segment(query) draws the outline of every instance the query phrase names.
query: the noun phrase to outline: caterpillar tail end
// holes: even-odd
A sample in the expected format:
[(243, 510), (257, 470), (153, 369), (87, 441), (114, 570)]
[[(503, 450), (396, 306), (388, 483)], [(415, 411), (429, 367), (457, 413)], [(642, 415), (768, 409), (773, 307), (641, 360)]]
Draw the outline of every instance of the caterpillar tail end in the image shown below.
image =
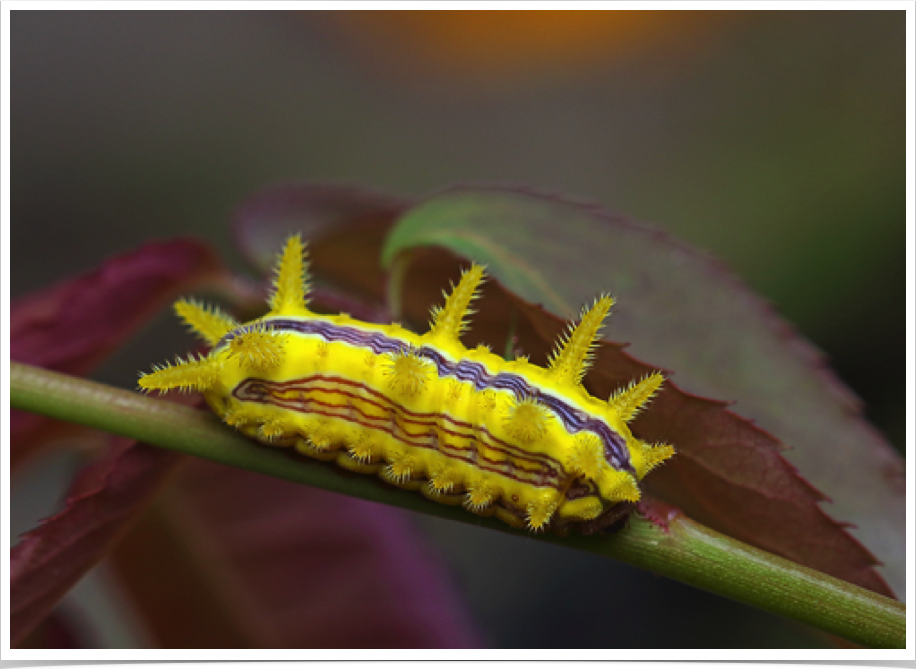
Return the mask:
[(666, 444), (650, 444), (640, 441), (637, 448), (631, 451), (632, 460), (637, 476), (640, 480), (650, 472), (667, 460), (674, 456), (676, 452), (673, 446)]

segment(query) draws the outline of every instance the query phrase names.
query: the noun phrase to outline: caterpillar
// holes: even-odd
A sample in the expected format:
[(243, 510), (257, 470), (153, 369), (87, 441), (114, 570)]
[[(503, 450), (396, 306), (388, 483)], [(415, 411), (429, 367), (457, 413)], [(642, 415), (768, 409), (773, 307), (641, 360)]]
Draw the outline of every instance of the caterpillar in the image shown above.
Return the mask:
[(562, 336), (546, 367), (535, 366), (523, 356), (509, 362), (482, 345), (469, 351), (461, 342), (484, 276), (484, 267), (473, 263), (447, 297), (444, 306), (432, 309), (430, 330), (421, 336), (396, 324), (380, 325), (362, 322), (347, 315), (319, 315), (307, 308), (310, 284), (304, 246), (299, 236), (290, 236), (278, 257), (267, 315), (242, 325), (226, 314), (188, 298), (175, 303), (176, 314), (211, 347), (208, 353), (156, 367), (138, 380), (142, 391), (197, 390), (224, 422), (265, 445), (290, 447), (317, 460), (331, 460), (354, 473), (377, 474), (392, 485), (418, 491), (436, 502), (461, 506), (478, 515), (494, 515), (512, 527), (566, 533), (571, 526), (590, 532), (609, 524), (640, 498), (639, 480), (675, 453), (671, 445), (646, 443), (633, 436), (627, 425), (659, 389), (664, 377), (657, 371), (602, 400), (590, 396), (581, 383), (590, 366), (600, 330), (614, 300), (602, 294)]

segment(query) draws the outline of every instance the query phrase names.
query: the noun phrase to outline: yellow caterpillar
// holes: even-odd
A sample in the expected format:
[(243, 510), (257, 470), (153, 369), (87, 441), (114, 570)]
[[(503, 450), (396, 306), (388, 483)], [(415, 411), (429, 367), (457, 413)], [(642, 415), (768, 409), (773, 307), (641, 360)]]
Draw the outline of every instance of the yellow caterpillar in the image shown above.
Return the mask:
[(212, 347), (208, 355), (157, 368), (139, 379), (142, 390), (197, 390), (225, 422), (264, 444), (295, 447), (300, 453), (362, 473), (375, 473), (394, 485), (420, 491), (435, 502), (464, 505), (471, 513), (496, 516), (512, 526), (564, 532), (572, 525), (590, 531), (620, 516), (620, 509), (640, 498), (638, 483), (650, 470), (673, 455), (672, 446), (646, 444), (634, 437), (626, 425), (663, 383), (663, 376), (656, 372), (604, 401), (590, 396), (580, 382), (589, 367), (600, 328), (614, 300), (602, 295), (561, 340), (546, 369), (519, 358), (508, 362), (482, 346), (470, 351), (459, 341), (485, 271), (472, 264), (441, 308), (433, 309), (430, 331), (420, 336), (399, 326), (367, 324), (345, 315), (326, 316), (313, 313), (306, 307), (309, 288), (302, 241), (295, 235), (288, 240), (278, 262), (268, 314), (244, 325), (217, 310), (186, 299), (175, 304), (176, 313)]

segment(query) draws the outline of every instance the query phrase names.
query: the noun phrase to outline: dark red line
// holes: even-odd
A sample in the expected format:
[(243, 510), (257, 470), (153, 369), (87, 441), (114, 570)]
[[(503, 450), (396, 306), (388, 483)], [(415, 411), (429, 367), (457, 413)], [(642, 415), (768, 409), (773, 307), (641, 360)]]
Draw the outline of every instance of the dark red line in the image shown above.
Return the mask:
[[(319, 415), (339, 419), (362, 426), (381, 430), (395, 439), (413, 447), (433, 450), (453, 459), (470, 462), (485, 470), (520, 482), (531, 483), (531, 481), (505, 472), (501, 467), (499, 462), (488, 458), (477, 451), (471, 451), (464, 457), (465, 450), (447, 447), (445, 443), (439, 450), (422, 440), (417, 442), (401, 437), (385, 427), (386, 419), (370, 417), (355, 407), (342, 407), (313, 400), (309, 400), (310, 404), (330, 408), (353, 409), (368, 421), (363, 422), (339, 413), (325, 411), (309, 410), (309, 414)], [(557, 484), (550, 486), (559, 489), (559, 476), (552, 468), (548, 468), (548, 472), (545, 477), (543, 470), (534, 471), (519, 467), (519, 471), (542, 478), (548, 481), (555, 480)], [(414, 433), (401, 429), (406, 435), (415, 439), (422, 439), (427, 433)], [(371, 424), (373, 420), (382, 422), (379, 426)], [(491, 447), (487, 441), (477, 440), (478, 442)], [(458, 433), (445, 431), (457, 436), (465, 436)], [(295, 411), (295, 409), (281, 404), (284, 408)], [(414, 421), (409, 421), (413, 424), (428, 425)], [(476, 456), (476, 460), (469, 456), (472, 454)], [(491, 463), (490, 467), (482, 463)], [(499, 451), (498, 447), (492, 450)], [(511, 465), (510, 461), (506, 463)]]
[[(304, 392), (313, 389), (322, 390), (326, 392), (337, 392), (364, 401), (385, 411), (389, 411), (395, 408), (401, 413), (417, 417), (437, 416), (455, 425), (467, 428), (473, 431), (475, 435), (480, 431), (485, 432), (493, 442), (499, 444), (503, 447), (494, 449), (522, 459), (528, 458), (538, 462), (544, 461), (545, 465), (554, 469), (563, 470), (562, 464), (552, 457), (545, 454), (531, 454), (497, 438), (484, 427), (457, 420), (447, 413), (423, 413), (413, 412), (395, 403), (382, 393), (371, 388), (365, 384), (338, 377), (329, 377), (322, 375), (313, 376), (285, 382), (274, 382), (265, 380), (249, 379), (235, 390), (234, 395), (239, 399), (245, 399), (237, 396), (239, 392), (245, 389), (245, 385), (262, 384), (272, 393), (270, 388), (290, 388)], [(318, 386), (313, 388), (301, 387), (315, 379), (353, 387), (363, 390), (380, 399), (384, 403), (376, 403), (366, 398), (346, 393), (335, 388), (328, 389)]]
[[(242, 401), (252, 401), (263, 404), (271, 404), (288, 410), (337, 418), (366, 427), (382, 430), (398, 441), (417, 448), (433, 450), (453, 459), (470, 462), (485, 470), (510, 479), (531, 484), (531, 481), (506, 472), (500, 467), (498, 462), (483, 455), (477, 450), (470, 451), (477, 459), (493, 466), (486, 466), (469, 457), (458, 457), (464, 450), (450, 448), (434, 449), (430, 444), (422, 442), (417, 443), (401, 437), (385, 427), (384, 423), (389, 422), (385, 418), (369, 416), (355, 406), (342, 406), (321, 402), (315, 399), (301, 400), (311, 405), (340, 409), (348, 412), (352, 409), (368, 422), (357, 421), (347, 415), (332, 412), (312, 410), (306, 412), (300, 411), (294, 406), (289, 405), (290, 400), (281, 400), (273, 397), (274, 402), (258, 399), (247, 399)], [(531, 457), (514, 456), (518, 459), (524, 460), (538, 467), (538, 471), (532, 471), (522, 468), (518, 469), (523, 472), (556, 482), (552, 487), (559, 489), (560, 475), (554, 468)], [(483, 438), (442, 428), (435, 422), (428, 423), (414, 420), (405, 420), (410, 424), (441, 429), (448, 434), (478, 442), (508, 456), (512, 455)], [(384, 410), (384, 407), (358, 396), (336, 389), (320, 388), (324, 392), (339, 394), (359, 401), (363, 401)], [(413, 433), (401, 428), (405, 434), (416, 439), (424, 437), (427, 432)], [(433, 416), (442, 414), (422, 414), (408, 412), (415, 416)], [(381, 421), (381, 426), (373, 425), (371, 421)], [(484, 430), (489, 437), (493, 438), (488, 431)], [(511, 461), (507, 460), (506, 464), (511, 466)]]

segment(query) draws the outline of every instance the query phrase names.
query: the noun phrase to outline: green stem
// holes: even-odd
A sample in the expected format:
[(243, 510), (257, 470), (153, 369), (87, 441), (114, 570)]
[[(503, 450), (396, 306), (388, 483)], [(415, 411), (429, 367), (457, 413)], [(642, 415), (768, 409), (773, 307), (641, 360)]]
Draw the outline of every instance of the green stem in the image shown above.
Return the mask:
[(514, 530), (491, 518), (480, 518), (458, 508), (436, 504), (414, 493), (382, 485), (372, 477), (354, 475), (323, 463), (296, 458), (283, 449), (260, 448), (241, 435), (224, 427), (213, 414), (95, 383), (11, 361), (11, 406), (104, 430), (161, 447), (344, 494), (446, 518), (597, 553), (808, 624), (869, 647), (906, 648), (905, 605), (736, 541), (673, 512), (666, 529), (638, 515), (632, 517), (627, 528), (610, 535), (556, 537), (552, 535), (531, 535)]

